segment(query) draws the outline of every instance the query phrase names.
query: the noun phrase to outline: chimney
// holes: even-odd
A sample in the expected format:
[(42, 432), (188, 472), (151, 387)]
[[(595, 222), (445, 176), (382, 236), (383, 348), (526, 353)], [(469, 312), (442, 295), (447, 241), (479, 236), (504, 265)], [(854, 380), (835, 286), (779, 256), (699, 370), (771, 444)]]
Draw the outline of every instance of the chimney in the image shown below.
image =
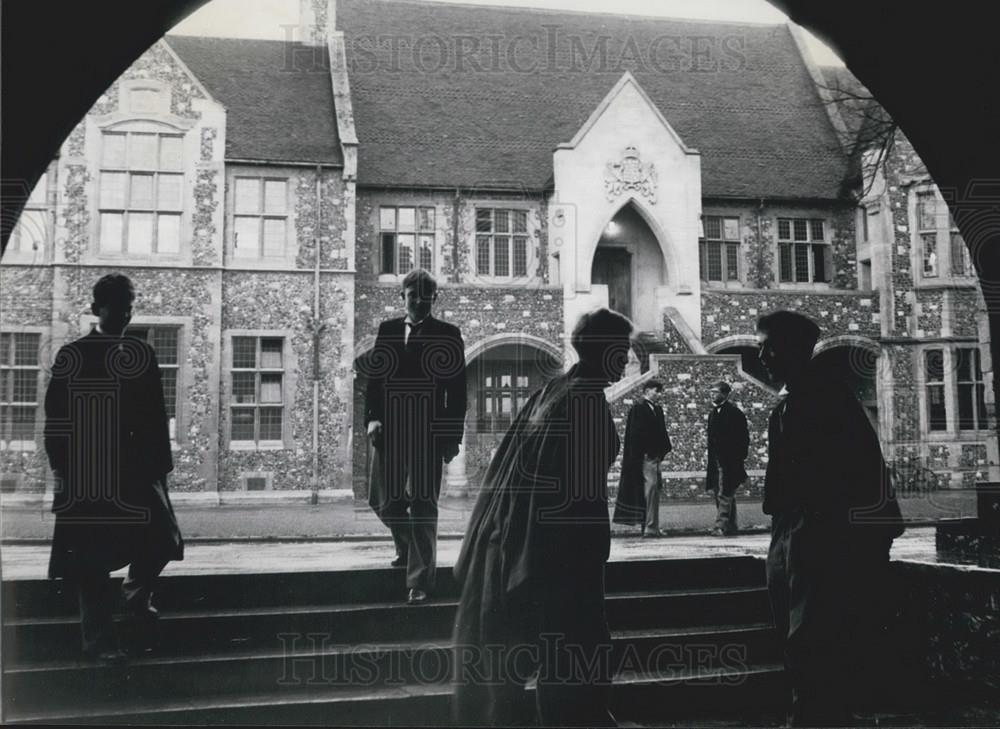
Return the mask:
[(329, 35), (335, 30), (336, 6), (335, 0), (299, 0), (300, 9), (299, 20), (299, 38), (304, 45), (326, 47)]

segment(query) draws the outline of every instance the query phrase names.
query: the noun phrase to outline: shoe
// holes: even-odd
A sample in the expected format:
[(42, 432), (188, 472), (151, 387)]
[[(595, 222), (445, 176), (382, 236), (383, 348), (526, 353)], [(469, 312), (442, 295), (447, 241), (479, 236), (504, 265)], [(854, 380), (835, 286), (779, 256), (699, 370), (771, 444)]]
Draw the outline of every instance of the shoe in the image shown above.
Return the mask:
[(396, 554), (396, 557), (389, 563), (393, 567), (399, 567), (406, 566), (408, 560), (407, 555)]
[(407, 602), (409, 604), (421, 604), (427, 601), (428, 597), (427, 593), (425, 591), (417, 589), (410, 589), (408, 593)]
[(724, 537), (728, 535), (720, 528), (715, 528), (711, 530), (711, 535), (719, 537)]
[(139, 620), (154, 621), (159, 618), (159, 611), (148, 601), (144, 604), (132, 604), (126, 603), (127, 612), (131, 617)]
[(645, 532), (642, 533), (642, 538), (656, 538), (664, 536), (662, 531), (657, 529), (657, 530)]
[(84, 656), (88, 661), (102, 665), (113, 666), (122, 665), (128, 662), (128, 655), (119, 649), (113, 649), (102, 651), (85, 651)]

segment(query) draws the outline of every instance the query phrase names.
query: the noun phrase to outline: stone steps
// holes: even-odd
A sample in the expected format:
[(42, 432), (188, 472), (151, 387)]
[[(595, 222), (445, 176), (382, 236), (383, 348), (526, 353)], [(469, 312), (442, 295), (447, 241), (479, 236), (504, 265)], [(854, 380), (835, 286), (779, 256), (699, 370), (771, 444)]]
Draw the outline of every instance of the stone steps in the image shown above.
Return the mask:
[[(442, 571), (440, 587), (432, 602), (412, 607), (400, 601), (401, 571), (378, 569), (322, 573), (280, 573), (163, 577), (155, 654), (136, 654), (127, 666), (109, 667), (84, 663), (79, 656), (79, 626), (70, 598), (58, 582), (34, 581), (3, 584), (7, 617), (3, 627), (5, 719), (15, 723), (155, 723), (425, 725), (448, 723), (453, 654), (450, 642), (457, 599), (450, 571)], [(616, 714), (642, 716), (641, 708), (672, 706), (712, 712), (723, 704), (759, 712), (779, 699), (782, 677), (759, 560), (747, 556), (609, 563), (607, 610), (614, 641)], [(129, 640), (129, 623), (122, 621), (122, 636)]]
[[(451, 687), (446, 683), (387, 686), (310, 686), (298, 691), (241, 692), (194, 699), (136, 698), (119, 694), (88, 703), (85, 710), (48, 709), (8, 712), (9, 723), (82, 724), (201, 724), (244, 725), (291, 724), (304, 725), (437, 726), (449, 724)], [(723, 714), (738, 711), (753, 715), (769, 712), (778, 703), (784, 675), (780, 664), (758, 664), (738, 670), (683, 671), (615, 677), (611, 711), (633, 721), (643, 721), (645, 711), (636, 712), (636, 707), (694, 713), (713, 710), (725, 702)], [(535, 689), (531, 685), (525, 690), (530, 694)]]

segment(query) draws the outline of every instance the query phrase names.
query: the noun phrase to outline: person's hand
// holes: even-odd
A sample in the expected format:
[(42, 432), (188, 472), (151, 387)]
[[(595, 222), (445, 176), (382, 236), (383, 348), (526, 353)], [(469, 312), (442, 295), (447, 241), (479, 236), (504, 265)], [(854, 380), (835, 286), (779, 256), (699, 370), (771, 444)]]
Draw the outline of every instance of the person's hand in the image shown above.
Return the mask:
[(375, 436), (381, 432), (382, 426), (382, 422), (374, 420), (369, 422), (367, 429), (367, 433), (369, 437)]
[(458, 443), (450, 443), (443, 446), (442, 453), (445, 463), (450, 463), (455, 457), (459, 453), (460, 447)]

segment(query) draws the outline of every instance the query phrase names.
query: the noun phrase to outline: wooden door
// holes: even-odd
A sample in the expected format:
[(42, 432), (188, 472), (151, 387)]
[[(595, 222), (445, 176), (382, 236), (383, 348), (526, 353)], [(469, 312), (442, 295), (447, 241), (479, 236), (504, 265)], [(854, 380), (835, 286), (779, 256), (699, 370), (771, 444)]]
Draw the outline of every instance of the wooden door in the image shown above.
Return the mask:
[(591, 278), (593, 284), (603, 284), (608, 286), (609, 308), (631, 318), (631, 255), (626, 249), (599, 247), (596, 252), (592, 266)]

